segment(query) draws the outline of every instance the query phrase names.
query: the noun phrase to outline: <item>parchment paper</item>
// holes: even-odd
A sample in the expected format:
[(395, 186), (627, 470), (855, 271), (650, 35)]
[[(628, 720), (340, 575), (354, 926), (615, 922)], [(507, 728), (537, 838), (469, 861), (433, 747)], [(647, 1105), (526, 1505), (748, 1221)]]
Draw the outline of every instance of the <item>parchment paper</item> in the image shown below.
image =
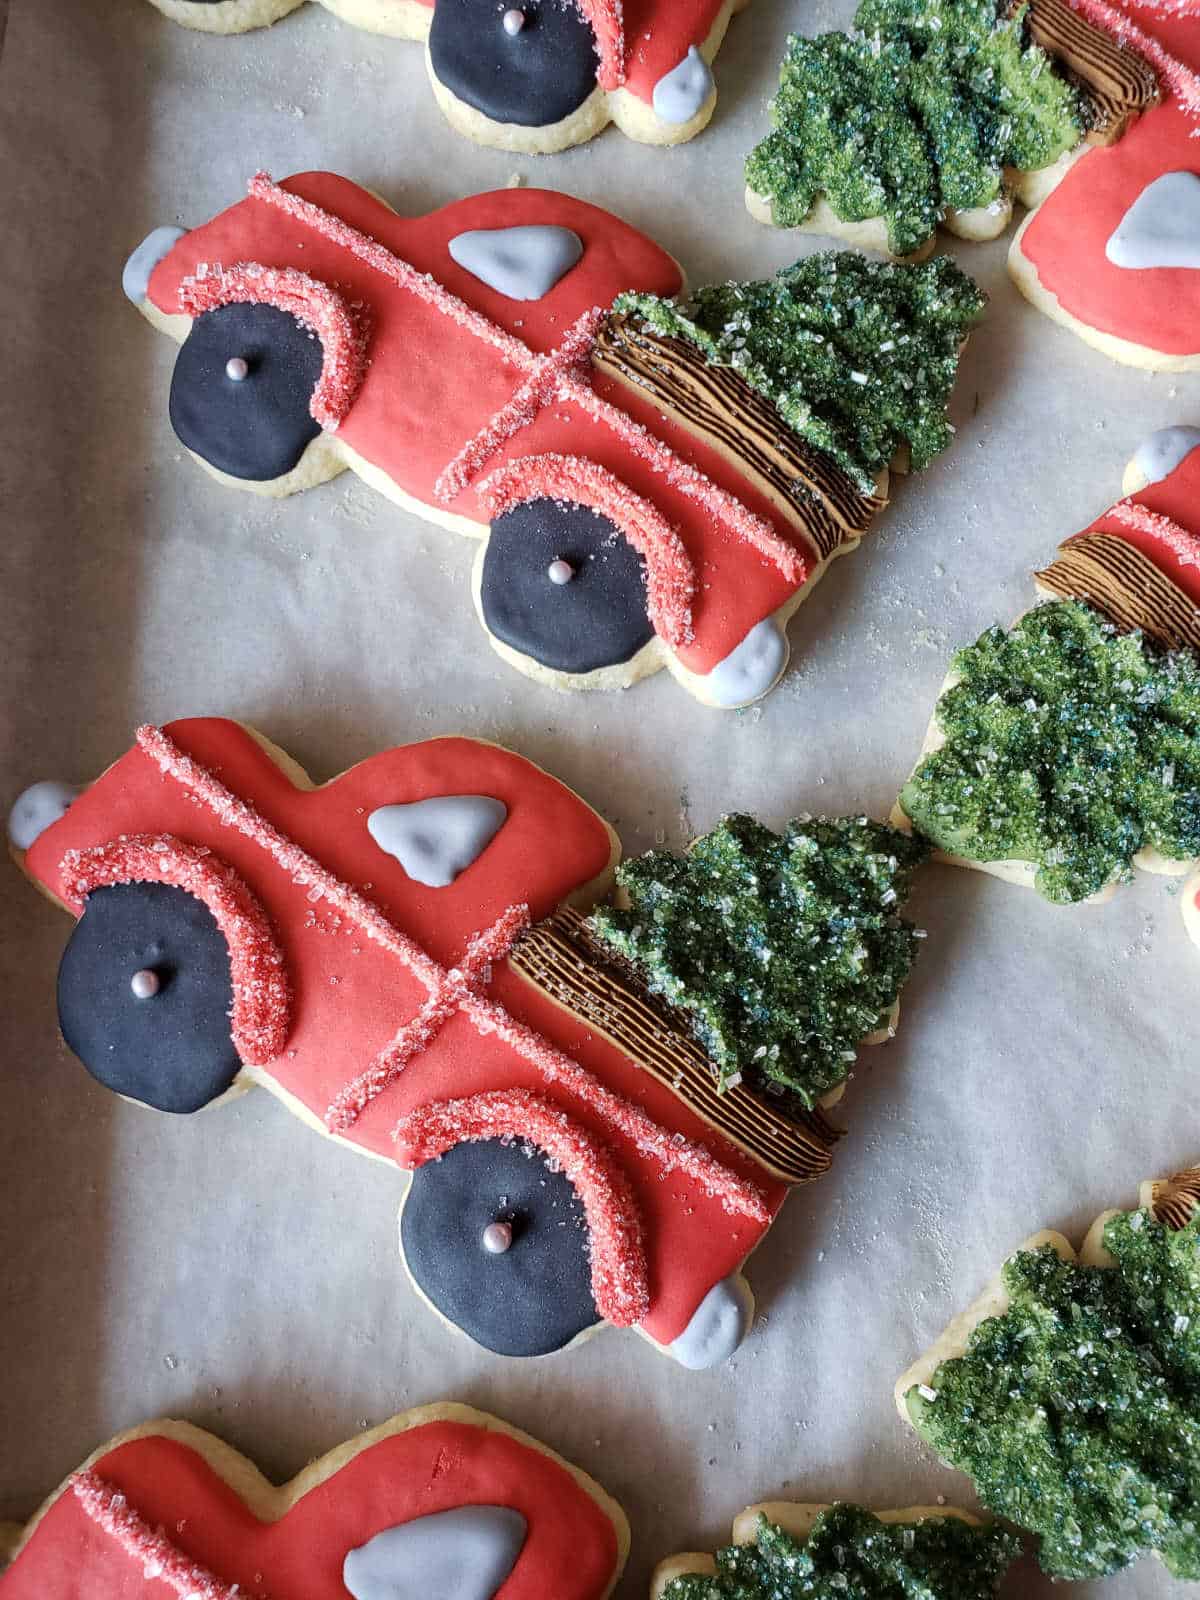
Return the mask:
[[(408, 518), (351, 477), (279, 504), (220, 489), (180, 454), (165, 413), (174, 347), (143, 324), (118, 288), (123, 258), (154, 224), (199, 222), (236, 199), (252, 169), (335, 168), (414, 213), (520, 175), (609, 206), (655, 234), (697, 281), (764, 274), (815, 244), (754, 225), (741, 207), (741, 157), (762, 131), (786, 32), (845, 24), (851, 4), (755, 2), (734, 24), (717, 66), (722, 100), (711, 130), (675, 153), (633, 146), (614, 130), (578, 152), (536, 161), (473, 148), (436, 114), (418, 46), (355, 32), (314, 5), (265, 34), (217, 40), (176, 29), (142, 0), (14, 0), (0, 75), (3, 539), (0, 543), (4, 802), (40, 776), (88, 780), (128, 746), (136, 722), (209, 711), (249, 720), (323, 779), (378, 748), (456, 730), (509, 743), (575, 786), (619, 826), (629, 852), (683, 840), (738, 807), (778, 824), (797, 810), (886, 813), (916, 751), (951, 648), (1030, 602), (1030, 570), (1117, 496), (1122, 464), (1151, 428), (1200, 418), (1200, 382), (1115, 368), (1021, 302), (1002, 271), (1006, 243), (952, 248), (993, 297), (962, 363), (955, 447), (921, 478), (906, 482), (860, 553), (838, 565), (793, 624), (794, 662), (785, 683), (763, 706), (735, 716), (702, 709), (664, 674), (621, 697), (560, 697), (512, 673), (489, 650), (468, 600), (472, 544)], [(316, 1138), (263, 1092), (215, 1113), (173, 1120), (124, 1105), (92, 1083), (56, 1037), (53, 977), (69, 925), (13, 868), (0, 868), (4, 1062), (0, 1083), (4, 1301), (0, 1321), (0, 1515), (23, 1516), (104, 1437), (154, 1414), (183, 1415), (223, 1435), (277, 1478), (395, 1409), (446, 1396), (498, 1411), (594, 1473), (628, 1508), (635, 1552), (620, 1595), (637, 1600), (659, 1556), (724, 1542), (733, 1513), (759, 1497), (857, 1498), (880, 1506), (970, 1496), (966, 1479), (942, 1469), (893, 1412), (891, 1382), (1022, 1237), (1048, 1223), (1078, 1237), (1101, 1207), (1133, 1203), (1137, 1181), (1200, 1157), (1192, 1042), (1198, 966), (1167, 881), (1146, 877), (1103, 909), (1062, 910), (982, 875), (938, 867), (923, 874), (914, 910), (929, 930), (894, 1044), (867, 1054), (842, 1108), (851, 1131), (827, 1180), (796, 1193), (749, 1269), (761, 1309), (754, 1335), (727, 1369), (693, 1376), (631, 1336), (609, 1331), (565, 1358), (505, 1363), (450, 1335), (417, 1303), (395, 1253), (396, 1174)], [(1079, 1596), (1149, 1597), (1185, 1592), (1150, 1563)], [(1048, 1596), (1049, 1584), (1022, 1570), (1007, 1596)]]

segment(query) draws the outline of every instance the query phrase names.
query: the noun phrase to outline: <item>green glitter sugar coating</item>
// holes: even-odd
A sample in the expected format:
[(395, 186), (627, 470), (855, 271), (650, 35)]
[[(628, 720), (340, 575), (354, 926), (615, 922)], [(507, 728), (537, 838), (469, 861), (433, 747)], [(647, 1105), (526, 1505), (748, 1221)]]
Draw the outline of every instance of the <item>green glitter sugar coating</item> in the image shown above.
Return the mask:
[(896, 914), (927, 846), (888, 826), (857, 817), (791, 822), (781, 836), (746, 815), (731, 815), (681, 857), (656, 849), (619, 867), (616, 880), (631, 904), (628, 909), (603, 907), (592, 916), (592, 929), (636, 968), (648, 988), (687, 1016), (724, 1089), (743, 1079), (749, 1088), (811, 1106), (848, 1077), (860, 1042), (884, 1023), (910, 971), (919, 934)]
[(959, 351), (971, 325), (982, 313), (987, 299), (971, 279), (947, 258), (907, 265), (873, 261), (855, 252), (831, 251), (810, 255), (768, 279), (703, 287), (684, 303), (633, 292), (618, 297), (614, 309), (639, 316), (659, 335), (690, 339), (710, 364), (730, 367), (770, 402), (793, 431), (834, 458), (861, 489), (869, 493), (879, 472), (902, 446), (910, 445), (912, 468), (925, 468), (953, 437), (945, 412), (957, 373)]
[(1089, 607), (1069, 600), (1035, 607), (1008, 631), (994, 626), (953, 658), (952, 673), (960, 679), (939, 698), (935, 719), (947, 743), (923, 759), (901, 793), (900, 805), (918, 830), (942, 850), (974, 862), (1017, 860), (1036, 864), (1035, 886), (1051, 902), (1074, 903), (1129, 875), (1134, 855), (1146, 845), (1183, 862), (1200, 856), (1200, 661), (1192, 652), (1159, 652), (1138, 633), (1119, 633)]
[(771, 106), (772, 131), (752, 152), (745, 167), (749, 188), (772, 203), (774, 222), (783, 227), (800, 226), (822, 195), (843, 222), (885, 219), (891, 253), (905, 257), (924, 246), (949, 209), (966, 210), (991, 205), (1003, 195), (1005, 167), (1026, 172), (1044, 168), (1078, 145), (1085, 131), (1085, 113), (1076, 90), (1053, 70), (1051, 58), (1028, 38), (1026, 6), (1005, 19), (992, 0), (861, 0), (852, 33), (789, 38), (778, 93)]
[(1196, 1220), (1176, 1233), (1142, 1210), (1115, 1215), (1104, 1229), (1104, 1244), (1118, 1264), (1110, 1269), (1062, 1261), (1051, 1246), (1017, 1253), (1002, 1268), (1011, 1308), (974, 1329), (965, 1355), (942, 1363), (925, 1389), (911, 1389), (905, 1401), (917, 1430), (946, 1462), (970, 1474), (982, 1503), (1040, 1538), (1039, 1564), (1054, 1578), (1083, 1579), (1109, 1575), (1154, 1550), (1180, 1578), (1200, 1579), (1200, 1234)]
[(806, 1540), (798, 1541), (760, 1517), (755, 1543), (731, 1546), (716, 1552), (717, 1575), (682, 1575), (667, 1585), (663, 1600), (994, 1600), (999, 1579), (1020, 1552), (1018, 1540), (999, 1528), (974, 1527), (955, 1517), (934, 1518), (904, 1523), (882, 1523), (867, 1510), (843, 1502), (820, 1514)]

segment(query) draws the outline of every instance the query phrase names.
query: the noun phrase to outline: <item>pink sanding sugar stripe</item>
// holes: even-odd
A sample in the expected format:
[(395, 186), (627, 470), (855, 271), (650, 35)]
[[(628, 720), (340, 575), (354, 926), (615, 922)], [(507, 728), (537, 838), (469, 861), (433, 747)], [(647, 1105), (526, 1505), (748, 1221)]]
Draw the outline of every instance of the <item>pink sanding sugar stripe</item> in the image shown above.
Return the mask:
[(405, 1024), (369, 1068), (342, 1090), (324, 1114), (324, 1123), (332, 1133), (344, 1133), (354, 1124), (370, 1104), (396, 1080), (413, 1057), (427, 1047), (473, 989), (489, 981), (491, 965), (507, 957), (516, 939), (531, 924), (527, 906), (511, 906), (491, 928), (473, 938), (459, 966), (450, 970), (436, 993), (432, 995), (416, 1018)]
[(562, 398), (575, 401), (595, 420), (603, 423), (619, 435), (625, 444), (648, 463), (674, 487), (703, 506), (715, 520), (725, 524), (780, 570), (786, 579), (799, 587), (807, 578), (808, 563), (794, 547), (778, 536), (769, 523), (680, 457), (625, 412), (602, 398), (585, 382), (567, 379), (561, 387)]
[(74, 1496), (91, 1521), (119, 1545), (132, 1561), (140, 1562), (144, 1579), (165, 1583), (183, 1600), (250, 1600), (238, 1584), (228, 1584), (197, 1563), (193, 1562), (168, 1539), (162, 1530), (151, 1527), (129, 1503), (126, 1497), (93, 1470), (86, 1469), (73, 1475), (69, 1483)]
[(98, 888), (134, 882), (156, 882), (180, 887), (202, 902), (211, 912), (225, 940), (229, 952), (233, 997), (231, 1036), (243, 1064), (264, 1066), (282, 1054), (290, 1030), (291, 996), (285, 961), (264, 908), (232, 867), (209, 850), (167, 835), (127, 834), (100, 846), (68, 851), (59, 865), (65, 891), (79, 901)]
[(225, 825), (234, 828), (264, 849), (299, 887), (309, 886), (312, 901), (324, 899), (358, 924), (364, 934), (392, 954), (433, 993), (444, 979), (443, 969), (416, 942), (398, 930), (379, 909), (316, 862), (314, 858), (266, 821), (252, 806), (239, 799), (202, 766), (186, 755), (162, 729), (147, 725), (137, 729), (137, 744), (163, 771), (194, 793)]
[(429, 999), (418, 1014), (399, 1029), (391, 1042), (366, 1071), (346, 1086), (326, 1110), (323, 1120), (330, 1133), (342, 1135), (350, 1129), (373, 1101), (396, 1081), (411, 1060), (431, 1045), (445, 1024), (461, 1007), (460, 997), (451, 989), (445, 989)]
[(642, 1155), (656, 1162), (666, 1173), (679, 1172), (701, 1185), (707, 1195), (718, 1200), (728, 1212), (745, 1216), (764, 1226), (773, 1216), (758, 1187), (727, 1168), (701, 1146), (676, 1133), (670, 1133), (630, 1101), (603, 1087), (596, 1078), (531, 1028), (519, 1022), (495, 1000), (473, 993), (462, 1006), (482, 1035), (494, 1034), (539, 1071), (544, 1080), (577, 1098), (603, 1118), (607, 1125), (629, 1140)]
[(420, 272), (377, 241), (316, 205), (276, 185), (267, 173), (261, 171), (252, 178), (247, 189), (251, 197), (273, 205), (314, 230), (401, 287), (415, 295), (497, 350), (522, 370), (529, 369), (535, 358), (523, 343), (464, 302), (427, 273)]
[[(588, 1105), (612, 1128), (630, 1138), (640, 1152), (668, 1171), (682, 1171), (697, 1180), (730, 1211), (739, 1212), (764, 1225), (772, 1219), (758, 1187), (738, 1177), (703, 1148), (668, 1132), (630, 1102), (604, 1088), (593, 1075), (559, 1051), (534, 1030), (517, 1022), (500, 1004), (469, 990), (460, 1006), (481, 1034), (496, 1034), (544, 1076)], [(447, 976), (443, 968), (389, 922), (380, 910), (337, 879), (179, 748), (163, 730), (147, 724), (137, 730), (137, 744), (161, 769), (211, 809), (222, 824), (236, 828), (266, 851), (300, 886), (309, 885), (339, 910), (424, 982), (431, 996), (436, 994)]]
[(632, 1326), (642, 1321), (650, 1309), (648, 1271), (639, 1209), (627, 1179), (611, 1155), (594, 1137), (542, 1096), (523, 1089), (512, 1089), (430, 1104), (404, 1117), (393, 1134), (413, 1165), (422, 1165), (464, 1142), (498, 1139), (526, 1140), (543, 1151), (568, 1178), (582, 1203), (589, 1227), (592, 1291), (598, 1312), (616, 1326)]
[(435, 495), (444, 501), (451, 502), (464, 490), (506, 442), (535, 420), (539, 413), (560, 395), (564, 376), (572, 369), (579, 369), (587, 362), (598, 329), (605, 315), (599, 307), (582, 314), (555, 349), (533, 360), (529, 375), (508, 401), (460, 451), (439, 477), (435, 485)]
[(446, 503), (451, 502), (470, 485), (486, 465), (511, 438), (534, 421), (541, 410), (554, 399), (557, 389), (557, 375), (547, 367), (541, 367), (523, 383), (506, 403), (462, 449), (440, 474), (434, 486), (435, 495)]
[(271, 305), (290, 314), (320, 339), (323, 353), (322, 371), (310, 402), (310, 414), (325, 431), (335, 431), (357, 396), (365, 370), (365, 342), (346, 305), (334, 289), (295, 269), (270, 268), (248, 261), (229, 269), (203, 264), (193, 276), (183, 279), (178, 296), (181, 309), (193, 317), (233, 302)]
[(1182, 108), (1192, 117), (1200, 117), (1200, 78), (1174, 56), (1156, 39), (1129, 19), (1127, 14), (1105, 0), (1068, 0), (1068, 4), (1084, 18), (1113, 35), (1120, 44), (1143, 56), (1156, 70), (1161, 80), (1176, 96)]
[(679, 536), (653, 506), (601, 466), (585, 458), (552, 453), (510, 461), (480, 484), (478, 492), (485, 511), (491, 519), (530, 499), (545, 498), (587, 506), (611, 520), (646, 561), (647, 611), (657, 632), (676, 650), (693, 638), (691, 604), (695, 589), (695, 571)]
[(611, 91), (623, 85), (625, 78), (625, 49), (622, 0), (576, 0), (577, 5), (592, 27), (600, 63), (597, 79), (599, 86), (606, 91)]
[(1143, 505), (1127, 499), (1115, 504), (1107, 515), (1165, 546), (1182, 565), (1200, 566), (1200, 536), (1190, 531), (1163, 515), (1152, 512)]

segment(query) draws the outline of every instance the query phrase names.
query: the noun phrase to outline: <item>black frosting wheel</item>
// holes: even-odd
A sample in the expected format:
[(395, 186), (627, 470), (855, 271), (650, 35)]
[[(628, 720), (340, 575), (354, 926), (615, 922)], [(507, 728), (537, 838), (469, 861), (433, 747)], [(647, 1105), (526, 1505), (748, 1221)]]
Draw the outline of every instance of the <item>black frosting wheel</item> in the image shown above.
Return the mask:
[[(574, 0), (437, 0), (429, 37), (430, 60), (437, 80), (459, 99), (496, 122), (533, 127), (550, 126), (573, 114), (595, 89), (598, 60), (593, 29)], [(520, 28), (510, 32), (503, 19), (512, 10), (523, 18)]]
[[(496, 1139), (464, 1143), (414, 1170), (401, 1215), (401, 1241), (408, 1268), (417, 1286), (447, 1319), (488, 1350), (508, 1356), (537, 1356), (560, 1349), (600, 1320), (592, 1295), (585, 1212), (568, 1178), (548, 1167), (543, 1153), (521, 1143)], [(507, 1228), (507, 1248), (488, 1250), (484, 1233), (498, 1223)]]
[(324, 362), (322, 342), (288, 313), (270, 305), (233, 303), (205, 312), (195, 318), (177, 357), (170, 390), (169, 415), (179, 441), (211, 466), (240, 480), (264, 482), (284, 476), (298, 464), (307, 446), (321, 431), (309, 408)]
[(227, 942), (208, 908), (183, 888), (152, 882), (133, 882), (94, 889), (64, 951), (58, 974), (59, 1024), (66, 1042), (95, 1079), (111, 1090), (158, 1110), (182, 1114), (198, 1110), (229, 1088), (242, 1067), (231, 1037), (232, 980)]
[[(493, 521), (484, 557), (480, 589), (481, 610), (488, 629), (499, 640), (550, 669), (577, 674), (626, 662), (654, 636), (648, 615), (643, 560), (611, 520), (586, 507), (541, 497), (516, 506)], [(564, 569), (550, 570), (563, 562), (571, 575), (563, 582)]]

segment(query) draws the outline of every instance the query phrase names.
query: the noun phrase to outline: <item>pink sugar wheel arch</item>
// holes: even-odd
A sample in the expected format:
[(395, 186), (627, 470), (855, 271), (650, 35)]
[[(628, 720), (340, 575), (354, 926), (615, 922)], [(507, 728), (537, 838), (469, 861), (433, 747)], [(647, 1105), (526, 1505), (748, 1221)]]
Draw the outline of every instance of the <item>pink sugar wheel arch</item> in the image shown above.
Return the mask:
[(310, 403), (310, 413), (324, 431), (335, 431), (348, 412), (359, 391), (365, 371), (366, 330), (335, 290), (297, 269), (268, 267), (245, 261), (227, 270), (219, 265), (204, 268), (182, 281), (179, 292), (180, 310), (193, 317), (233, 303), (270, 305), (291, 315), (320, 339), (324, 356), (321, 374)]
[(611, 91), (623, 85), (625, 78), (625, 44), (622, 5), (621, 0), (575, 0), (578, 7), (593, 29), (599, 61), (597, 80), (600, 87), (606, 91)]
[(1177, 98), (1181, 106), (1190, 116), (1200, 118), (1200, 78), (1134, 21), (1132, 14), (1140, 10), (1166, 17), (1193, 18), (1200, 22), (1200, 0), (1125, 0), (1121, 6), (1106, 0), (1068, 0), (1072, 8), (1088, 21), (1111, 34), (1123, 45), (1139, 54), (1154, 67), (1164, 88)]
[(265, 909), (233, 867), (209, 850), (167, 834), (131, 834), (88, 849), (68, 851), (59, 867), (65, 894), (78, 904), (96, 889), (135, 882), (155, 882), (183, 888), (209, 909), (228, 945), (233, 993), (231, 1036), (243, 1065), (266, 1066), (282, 1053), (291, 1028), (291, 990), (284, 957)]

